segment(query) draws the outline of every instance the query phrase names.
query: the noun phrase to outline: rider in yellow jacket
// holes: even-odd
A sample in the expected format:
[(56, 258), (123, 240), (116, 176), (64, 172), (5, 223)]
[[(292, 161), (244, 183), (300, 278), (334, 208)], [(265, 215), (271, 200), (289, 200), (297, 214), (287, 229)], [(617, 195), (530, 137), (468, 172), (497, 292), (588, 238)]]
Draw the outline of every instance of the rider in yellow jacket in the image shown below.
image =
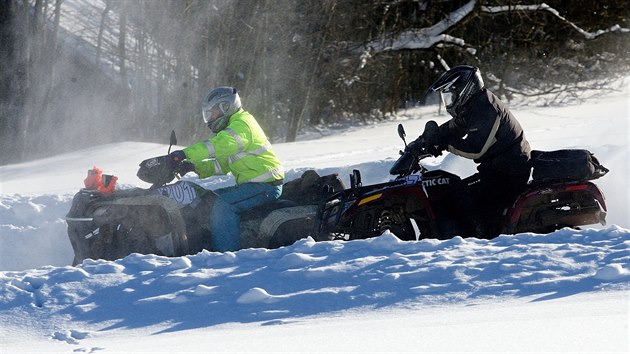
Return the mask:
[(230, 117), (227, 127), (217, 132), (215, 136), (207, 140), (193, 144), (183, 150), (187, 160), (193, 163), (196, 173), (202, 178), (218, 175), (224, 175), (230, 172), (235, 176), (237, 185), (249, 182), (271, 182), (282, 181), (284, 177), (283, 166), (274, 153), (270, 144), (265, 134), (252, 115), (241, 108)]
[(240, 249), (240, 214), (257, 206), (276, 200), (281, 194), (284, 175), (283, 166), (275, 154), (267, 137), (253, 116), (242, 108), (237, 89), (230, 87), (219, 87), (210, 91), (203, 101), (202, 110), (204, 121), (215, 135), (207, 140), (196, 143), (182, 150), (173, 151), (170, 156), (180, 174), (193, 171), (203, 178), (231, 173), (236, 177), (236, 186), (229, 187), (215, 190), (217, 197), (214, 202), (210, 218), (212, 248), (216, 251), (234, 251)]

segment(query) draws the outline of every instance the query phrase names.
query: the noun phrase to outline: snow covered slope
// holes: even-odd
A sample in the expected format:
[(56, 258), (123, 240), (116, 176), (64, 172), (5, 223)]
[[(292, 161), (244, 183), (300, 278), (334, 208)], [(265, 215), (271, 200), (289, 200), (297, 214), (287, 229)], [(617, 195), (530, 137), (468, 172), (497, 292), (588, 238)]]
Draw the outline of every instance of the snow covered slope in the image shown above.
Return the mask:
[(194, 351), (345, 352), (352, 351), (417, 352), (421, 350), (536, 350), (619, 351), (627, 349), (628, 286), (630, 279), (630, 230), (613, 227), (602, 230), (578, 231), (567, 229), (547, 235), (525, 234), (499, 237), (490, 241), (456, 237), (448, 241), (428, 240), (404, 243), (391, 234), (364, 241), (315, 243), (311, 238), (278, 250), (252, 249), (231, 253), (201, 253), (193, 256), (173, 258), (134, 254), (116, 262), (86, 261), (78, 267), (43, 267), (36, 270), (0, 273), (0, 339), (8, 353), (90, 351), (100, 347), (106, 352), (169, 352)]

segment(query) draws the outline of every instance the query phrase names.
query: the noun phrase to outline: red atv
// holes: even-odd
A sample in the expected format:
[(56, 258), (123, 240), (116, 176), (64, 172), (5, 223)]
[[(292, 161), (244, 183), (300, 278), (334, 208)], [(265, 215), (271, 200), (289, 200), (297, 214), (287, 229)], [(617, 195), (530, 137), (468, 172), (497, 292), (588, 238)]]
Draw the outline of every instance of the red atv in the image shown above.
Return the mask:
[[(426, 238), (444, 239), (466, 234), (463, 225), (461, 212), (455, 209), (454, 192), (457, 183), (461, 183), (461, 178), (454, 174), (441, 170), (430, 171), (420, 164), (421, 160), (433, 156), (425, 150), (409, 151), (405, 149), (390, 170), (390, 174), (398, 176), (390, 182), (362, 187), (360, 172), (355, 169), (350, 177), (351, 187), (333, 195), (320, 205), (318, 213), (319, 224), (315, 234), (316, 240), (339, 239), (358, 239), (382, 235), (385, 230), (389, 230), (403, 240), (414, 240)], [(599, 223), (605, 225), (606, 208), (605, 199), (600, 189), (588, 180), (601, 177), (608, 172), (587, 150), (561, 150), (552, 152), (532, 151), (533, 179), (512, 204), (503, 207), (491, 218), (488, 239), (501, 234), (511, 234), (525, 232), (547, 233), (563, 227), (574, 227)], [(404, 127), (398, 125), (399, 136), (405, 141)]]

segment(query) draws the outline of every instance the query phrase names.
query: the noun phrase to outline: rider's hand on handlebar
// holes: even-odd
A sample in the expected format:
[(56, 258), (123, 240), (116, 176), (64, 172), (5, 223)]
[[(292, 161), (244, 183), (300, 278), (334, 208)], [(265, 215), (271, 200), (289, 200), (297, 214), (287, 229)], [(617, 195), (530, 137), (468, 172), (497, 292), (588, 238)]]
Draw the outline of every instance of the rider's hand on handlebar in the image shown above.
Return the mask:
[(435, 157), (442, 155), (442, 153), (443, 149), (438, 145), (431, 144), (427, 144), (426, 149), (428, 153), (429, 153)]
[(174, 165), (179, 165), (182, 161), (186, 159), (186, 156), (183, 150), (175, 150), (169, 154), (169, 156)]
[(440, 136), (438, 125), (433, 121), (428, 122), (423, 135), (425, 142), (425, 147), (426, 151), (435, 157), (442, 155), (442, 151), (446, 150), (446, 142)]
[(171, 167), (173, 168), (173, 172), (175, 172), (181, 176), (185, 175), (189, 172), (195, 171), (195, 165), (191, 162), (186, 160), (186, 155), (183, 150), (176, 150), (167, 155), (171, 160)]
[(170, 153), (169, 156), (171, 164), (173, 171), (181, 175), (185, 175), (186, 173), (194, 171), (195, 169), (194, 165), (189, 161), (185, 161), (186, 157), (185, 153), (181, 150), (177, 150)]
[(178, 167), (175, 171), (176, 172), (180, 175), (182, 176), (189, 172), (193, 172), (195, 171), (195, 167), (194, 164), (189, 161), (183, 161)]
[(406, 152), (410, 152), (414, 154), (418, 154), (422, 152), (425, 148), (426, 143), (424, 137), (420, 136), (420, 137), (408, 144), (405, 149)]

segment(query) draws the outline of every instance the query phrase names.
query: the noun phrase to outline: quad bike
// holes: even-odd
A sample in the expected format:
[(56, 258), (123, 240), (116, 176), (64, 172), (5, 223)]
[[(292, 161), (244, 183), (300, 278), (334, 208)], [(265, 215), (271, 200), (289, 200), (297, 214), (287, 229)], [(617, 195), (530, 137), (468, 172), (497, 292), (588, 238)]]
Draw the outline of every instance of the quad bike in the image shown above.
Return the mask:
[[(347, 240), (378, 236), (388, 229), (402, 240), (414, 240), (428, 238), (444, 239), (466, 234), (461, 212), (455, 209), (455, 186), (462, 181), (459, 176), (442, 170), (430, 171), (420, 164), (421, 160), (433, 156), (424, 149), (405, 149), (389, 171), (396, 178), (389, 182), (367, 186), (362, 185), (360, 172), (355, 170), (350, 177), (351, 187), (332, 196), (320, 205), (317, 216), (318, 226), (314, 233), (317, 240), (336, 239)], [(560, 228), (605, 223), (606, 209), (605, 199), (600, 189), (588, 180), (601, 177), (608, 172), (587, 150), (560, 150), (552, 152), (532, 151), (533, 179), (522, 193), (509, 205), (504, 206), (490, 221), (490, 231), (486, 237), (491, 238), (501, 234), (512, 234), (524, 232), (547, 233)], [(398, 125), (398, 134), (406, 145), (403, 126)], [(429, 130), (428, 124), (424, 132)]]
[[(112, 177), (105, 175), (99, 169), (89, 170), (85, 187), (75, 194), (71, 208), (66, 217), (69, 238), (75, 254), (73, 264), (81, 263), (85, 258), (114, 260), (135, 253), (179, 256), (196, 253), (204, 249), (211, 250), (210, 215), (216, 194), (188, 180), (167, 184), (177, 176), (170, 163), (168, 154), (142, 161), (137, 177), (154, 185), (147, 189), (140, 188), (116, 190), (111, 183)], [(308, 170), (299, 178), (284, 184), (281, 199), (258, 207), (241, 215), (241, 248), (259, 247), (274, 248), (291, 244), (300, 238), (308, 236), (314, 230), (318, 203), (331, 194), (346, 188), (336, 174), (320, 177), (314, 170)], [(171, 146), (177, 143), (174, 131), (171, 135)], [(96, 183), (87, 180), (96, 178)]]
[[(350, 188), (346, 188), (337, 174), (320, 177), (314, 170), (308, 170), (299, 178), (284, 184), (282, 195), (278, 201), (258, 207), (241, 216), (241, 248), (259, 247), (274, 248), (289, 245), (301, 238), (312, 236), (316, 241), (361, 239), (378, 236), (388, 229), (403, 241), (430, 238), (443, 239), (465, 234), (461, 224), (461, 215), (454, 206), (454, 186), (462, 181), (457, 175), (441, 170), (428, 171), (419, 161), (432, 156), (425, 150), (405, 149), (389, 171), (395, 178), (389, 182), (367, 186), (362, 185), (360, 172), (356, 169), (350, 177)], [(138, 172), (139, 178), (154, 185), (148, 189), (115, 190), (111, 185), (93, 185), (86, 182), (86, 187), (76, 194), (67, 217), (68, 233), (75, 254), (74, 265), (88, 258), (118, 259), (134, 252), (170, 256), (193, 254), (205, 249), (210, 250), (209, 216), (216, 194), (192, 182), (183, 180), (168, 185), (177, 175), (164, 155), (143, 161)], [(603, 194), (589, 179), (601, 177), (608, 171), (586, 150), (577, 151), (582, 159), (575, 163), (574, 152), (561, 150), (556, 152), (532, 152), (535, 159), (533, 180), (514, 202), (503, 209), (494, 222), (497, 231), (487, 236), (528, 232), (546, 233), (564, 227), (574, 227), (599, 223), (605, 224), (606, 206)], [(399, 124), (398, 132), (404, 142), (404, 128)], [(583, 171), (571, 166), (588, 166)], [(171, 146), (177, 143), (172, 133)], [(102, 175), (103, 181), (112, 179)]]

